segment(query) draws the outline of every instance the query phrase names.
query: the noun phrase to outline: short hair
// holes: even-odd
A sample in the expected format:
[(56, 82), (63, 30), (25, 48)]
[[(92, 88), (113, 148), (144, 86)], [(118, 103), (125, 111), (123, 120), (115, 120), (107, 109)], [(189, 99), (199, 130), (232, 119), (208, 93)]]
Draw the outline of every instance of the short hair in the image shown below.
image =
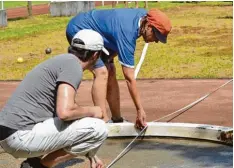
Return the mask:
[[(99, 54), (103, 51), (99, 50), (101, 51), (95, 51), (84, 49), (78, 48), (73, 46), (69, 46), (68, 49), (68, 53), (70, 53), (76, 55), (81, 61), (86, 62), (93, 56), (95, 52), (100, 52), (97, 54)], [(73, 43), (80, 44), (84, 45), (85, 43), (80, 39), (77, 38), (73, 40)]]
[(146, 27), (145, 26), (148, 21), (147, 20), (147, 16), (143, 16), (145, 17), (142, 17), (142, 27)]

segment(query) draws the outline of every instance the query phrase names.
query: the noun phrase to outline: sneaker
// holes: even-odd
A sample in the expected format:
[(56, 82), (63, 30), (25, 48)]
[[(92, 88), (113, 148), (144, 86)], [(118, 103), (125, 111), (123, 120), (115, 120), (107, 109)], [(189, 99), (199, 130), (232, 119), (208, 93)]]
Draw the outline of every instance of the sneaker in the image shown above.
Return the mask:
[(48, 168), (44, 166), (40, 163), (41, 159), (36, 157), (32, 158), (28, 158), (24, 161), (22, 162), (20, 168)]
[(129, 121), (124, 119), (121, 117), (121, 118), (117, 120), (113, 120), (113, 119), (112, 117), (110, 121), (109, 119), (106, 123), (129, 123)]

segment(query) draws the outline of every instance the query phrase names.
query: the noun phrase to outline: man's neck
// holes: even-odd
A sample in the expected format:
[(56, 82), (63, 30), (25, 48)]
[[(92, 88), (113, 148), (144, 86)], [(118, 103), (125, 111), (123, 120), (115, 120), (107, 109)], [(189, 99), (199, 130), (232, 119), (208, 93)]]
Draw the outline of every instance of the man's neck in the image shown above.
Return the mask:
[(89, 67), (88, 62), (84, 62), (78, 57), (79, 56), (74, 53), (71, 53), (77, 57), (78, 61), (80, 64), (83, 70), (83, 71), (89, 68), (88, 67), (88, 65)]
[(88, 63), (86, 62), (81, 61), (78, 57), (78, 62), (79, 62), (83, 70), (83, 71), (87, 69), (88, 69)]

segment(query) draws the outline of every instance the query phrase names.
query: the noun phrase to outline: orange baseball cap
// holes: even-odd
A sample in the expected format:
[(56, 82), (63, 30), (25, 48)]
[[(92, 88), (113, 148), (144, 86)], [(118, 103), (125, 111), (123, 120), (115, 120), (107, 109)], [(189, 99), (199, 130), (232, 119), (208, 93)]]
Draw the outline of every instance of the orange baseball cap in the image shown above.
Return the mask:
[(164, 13), (157, 9), (152, 9), (148, 11), (147, 16), (147, 20), (152, 27), (153, 27), (153, 31), (156, 37), (160, 42), (165, 43), (167, 42), (167, 37), (172, 28), (171, 23), (168, 17)]

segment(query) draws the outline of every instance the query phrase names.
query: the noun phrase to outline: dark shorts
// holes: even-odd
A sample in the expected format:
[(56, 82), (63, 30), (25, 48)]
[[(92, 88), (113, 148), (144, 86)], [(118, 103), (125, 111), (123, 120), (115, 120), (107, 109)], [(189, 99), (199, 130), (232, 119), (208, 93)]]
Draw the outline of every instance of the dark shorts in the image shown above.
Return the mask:
[(103, 53), (102, 54), (98, 60), (97, 61), (93, 68), (94, 69), (102, 67), (115, 62), (113, 61), (114, 57), (116, 54), (116, 52), (112, 50), (107, 48), (107, 51), (108, 49), (110, 55), (105, 55), (107, 54)]
[(1, 141), (5, 139), (17, 131), (17, 130), (7, 127), (0, 125), (0, 141)]

